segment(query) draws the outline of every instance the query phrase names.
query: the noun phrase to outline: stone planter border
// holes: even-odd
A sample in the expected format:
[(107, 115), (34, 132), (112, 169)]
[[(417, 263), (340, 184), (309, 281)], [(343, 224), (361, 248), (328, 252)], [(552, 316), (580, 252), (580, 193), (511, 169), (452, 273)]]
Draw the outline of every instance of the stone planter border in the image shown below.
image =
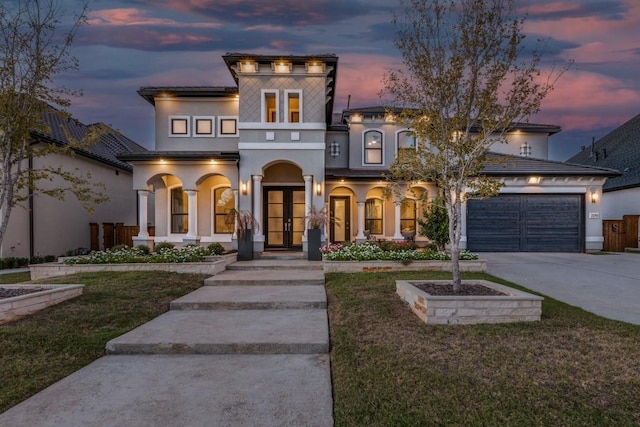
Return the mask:
[(5, 323), (36, 312), (69, 299), (79, 296), (83, 293), (83, 285), (76, 284), (66, 285), (39, 284), (37, 285), (0, 285), (0, 287), (13, 289), (24, 288), (34, 288), (32, 287), (46, 288), (46, 290), (8, 298), (0, 299), (0, 324)]
[[(414, 261), (407, 265), (394, 261), (330, 261), (324, 260), (323, 265), (325, 273), (332, 272), (343, 272), (348, 273), (365, 272), (388, 271), (452, 271), (452, 265), (451, 261), (439, 261), (435, 260), (429, 261)], [(460, 270), (464, 272), (486, 272), (486, 260), (460, 260)]]
[[(464, 324), (497, 323), (539, 321), (541, 315), (542, 297), (534, 295), (495, 283), (483, 280), (466, 280), (462, 283), (478, 284), (492, 288), (506, 294), (505, 296), (433, 296), (415, 287), (413, 283), (427, 282), (414, 280), (410, 281), (396, 280), (396, 291), (402, 300), (408, 303), (411, 310), (423, 321), (428, 324)], [(447, 280), (427, 280), (431, 283), (439, 283), (446, 284), (451, 282)]]
[(182, 273), (204, 274), (215, 275), (225, 270), (227, 265), (236, 261), (236, 253), (210, 257), (210, 261), (191, 263), (134, 263), (112, 264), (72, 264), (68, 265), (61, 262), (30, 265), (31, 280), (36, 280), (44, 278), (69, 275), (87, 272), (116, 271), (164, 271)]

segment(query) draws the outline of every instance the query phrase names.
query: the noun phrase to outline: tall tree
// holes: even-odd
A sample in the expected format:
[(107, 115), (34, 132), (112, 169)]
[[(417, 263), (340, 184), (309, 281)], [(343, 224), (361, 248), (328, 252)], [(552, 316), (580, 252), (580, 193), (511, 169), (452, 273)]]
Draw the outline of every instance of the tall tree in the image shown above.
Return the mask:
[(65, 144), (45, 143), (34, 143), (34, 135), (50, 135), (52, 130), (48, 124), (52, 115), (68, 116), (65, 110), (70, 104), (70, 98), (81, 93), (59, 85), (54, 80), (55, 76), (78, 69), (78, 62), (70, 53), (70, 48), (78, 28), (86, 22), (86, 3), (64, 32), (60, 29), (65, 26), (63, 20), (67, 15), (55, 0), (10, 0), (0, 3), (0, 154), (2, 163), (0, 167), (0, 245), (4, 237), (13, 207), (38, 194), (45, 194), (62, 200), (67, 193), (73, 193), (87, 210), (91, 210), (94, 204), (108, 200), (101, 184), (92, 183), (89, 170), (83, 175), (76, 171), (69, 171), (54, 165), (32, 168), (33, 159), (55, 153), (73, 155), (74, 151), (95, 141), (102, 131), (96, 126), (79, 140), (67, 130), (61, 129), (66, 135)]
[(552, 89), (554, 83), (564, 70), (552, 70), (546, 74), (542, 72), (540, 52), (536, 49), (526, 50), (522, 28), (525, 18), (516, 17), (513, 0), (401, 0), (401, 8), (393, 20), (397, 33), (395, 44), (403, 57), (403, 68), (385, 74), (383, 93), (394, 98), (394, 107), (403, 109), (396, 120), (413, 130), (418, 141), (417, 151), (407, 154), (404, 149), (391, 167), (392, 178), (400, 182), (423, 181), (435, 182), (440, 190), (449, 216), (449, 236), (452, 261), (454, 290), (459, 291), (461, 284), (459, 260), (463, 200), (470, 195), (484, 197), (497, 194), (500, 183), (482, 174), (491, 146), (505, 141), (505, 136), (515, 123), (526, 121), (539, 111), (541, 102)]

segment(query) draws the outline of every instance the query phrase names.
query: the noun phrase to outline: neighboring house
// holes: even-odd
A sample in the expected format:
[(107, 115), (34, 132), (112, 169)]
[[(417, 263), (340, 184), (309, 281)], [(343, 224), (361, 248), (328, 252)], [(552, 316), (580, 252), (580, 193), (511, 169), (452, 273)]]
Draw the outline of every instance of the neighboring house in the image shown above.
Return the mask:
[[(231, 87), (143, 87), (137, 92), (155, 107), (155, 150), (118, 156), (133, 165), (134, 187), (139, 196), (139, 224), (155, 224), (155, 238), (149, 237), (144, 225), (135, 243), (170, 241), (182, 244), (220, 242), (231, 248), (235, 242), (234, 227), (225, 222), (225, 214), (234, 208), (252, 212), (260, 225), (254, 232), (254, 252), (283, 249), (306, 250), (305, 215), (312, 207), (328, 209), (332, 217), (325, 237), (331, 241), (363, 241), (374, 235), (377, 239), (399, 240), (416, 233), (416, 218), (422, 215), (424, 200), (431, 200), (439, 193), (434, 183), (424, 182), (409, 190), (405, 203), (385, 197), (383, 176), (399, 150), (416, 147), (410, 129), (399, 127), (382, 107), (345, 110), (336, 124), (332, 121), (338, 61), (336, 55), (278, 56), (228, 53), (222, 57), (238, 86)], [(603, 241), (599, 202), (591, 203), (592, 194), (599, 195), (608, 176), (616, 175), (612, 170), (548, 161), (548, 137), (561, 129), (556, 126), (515, 123), (506, 144), (496, 144), (495, 150), (505, 161), (487, 166), (487, 173), (504, 181), (500, 197), (466, 202), (461, 246), (474, 250), (537, 251), (571, 251), (600, 250)], [(155, 195), (155, 217), (150, 217), (148, 198)], [(426, 244), (426, 239), (417, 235), (416, 242)]]
[(637, 115), (599, 140), (595, 142), (589, 147), (585, 147), (577, 154), (570, 158), (568, 162), (579, 164), (617, 169), (622, 175), (608, 179), (603, 188), (603, 200), (602, 217), (606, 220), (620, 219), (625, 215), (640, 215), (640, 115)]
[[(136, 193), (132, 191), (132, 169), (130, 165), (116, 158), (116, 154), (126, 152), (143, 152), (145, 149), (113, 129), (102, 125), (106, 130), (96, 142), (85, 148), (74, 149), (74, 156), (59, 153), (33, 158), (31, 166), (35, 170), (44, 166), (59, 167), (67, 171), (76, 171), (84, 176), (89, 170), (93, 181), (105, 184), (110, 201), (95, 207), (93, 216), (87, 212), (71, 193), (66, 194), (64, 202), (45, 195), (35, 196), (24, 206), (13, 206), (6, 234), (0, 248), (0, 257), (28, 257), (50, 255), (63, 255), (69, 251), (90, 247), (90, 223), (117, 222), (135, 224), (137, 219), (136, 203)], [(55, 112), (42, 115), (50, 131), (47, 135), (37, 132), (31, 132), (32, 144), (55, 144), (64, 145), (69, 143), (69, 137), (79, 141), (97, 124), (85, 125), (72, 118), (67, 119)], [(49, 183), (40, 184), (58, 188), (62, 183), (55, 180)], [(25, 161), (25, 167), (29, 167), (29, 163)]]

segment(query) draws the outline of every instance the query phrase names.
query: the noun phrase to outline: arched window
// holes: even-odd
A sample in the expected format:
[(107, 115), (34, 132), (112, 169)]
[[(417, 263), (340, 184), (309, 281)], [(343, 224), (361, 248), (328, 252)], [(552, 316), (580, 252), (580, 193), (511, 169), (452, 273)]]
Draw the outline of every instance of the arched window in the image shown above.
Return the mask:
[(184, 192), (182, 187), (177, 187), (172, 189), (171, 190), (171, 233), (186, 233), (188, 230), (188, 195)]
[(411, 131), (402, 131), (397, 133), (397, 140), (396, 144), (397, 153), (400, 153), (401, 150), (408, 150), (410, 149), (415, 150), (416, 146), (415, 134)]
[(379, 235), (383, 234), (383, 203), (382, 199), (375, 198), (371, 198), (366, 200), (365, 207), (365, 230), (368, 230), (370, 234), (374, 235), (377, 234)]
[(229, 213), (235, 206), (235, 197), (231, 187), (219, 187), (214, 190), (214, 234), (229, 234), (233, 233), (234, 224), (227, 221), (227, 217)]
[(416, 232), (416, 201), (413, 199), (405, 199), (401, 204), (401, 232), (403, 233)]
[(372, 130), (364, 133), (363, 143), (364, 145), (363, 149), (364, 157), (364, 164), (383, 164), (383, 136), (382, 132), (376, 130)]

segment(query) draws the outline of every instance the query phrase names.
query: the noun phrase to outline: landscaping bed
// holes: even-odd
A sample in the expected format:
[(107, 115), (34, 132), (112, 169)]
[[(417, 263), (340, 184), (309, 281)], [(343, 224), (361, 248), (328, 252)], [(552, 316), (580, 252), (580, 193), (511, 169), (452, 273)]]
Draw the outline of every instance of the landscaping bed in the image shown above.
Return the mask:
[(12, 321), (24, 316), (29, 315), (67, 300), (81, 295), (83, 291), (83, 285), (74, 284), (66, 285), (51, 285), (47, 284), (38, 286), (30, 285), (3, 285), (0, 288), (0, 324)]

